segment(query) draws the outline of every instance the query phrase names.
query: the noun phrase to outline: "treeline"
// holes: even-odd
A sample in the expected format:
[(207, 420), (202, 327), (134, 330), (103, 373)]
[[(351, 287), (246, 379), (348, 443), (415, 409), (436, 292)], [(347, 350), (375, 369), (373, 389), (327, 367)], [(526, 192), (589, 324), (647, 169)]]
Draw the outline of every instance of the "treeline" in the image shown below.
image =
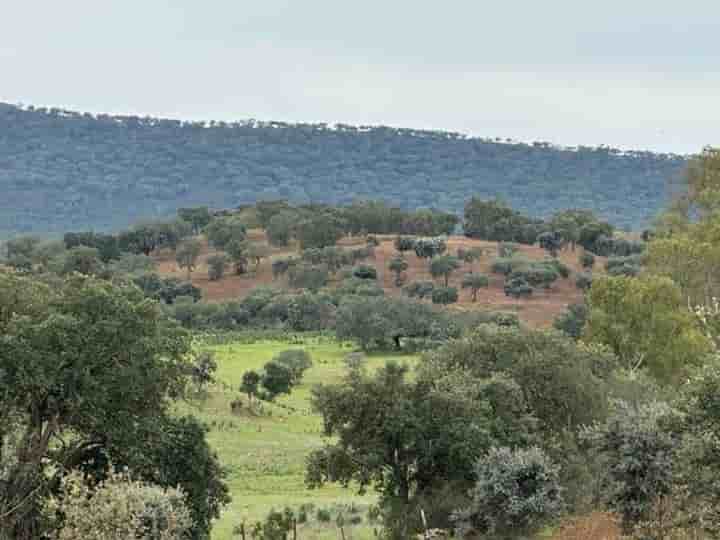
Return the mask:
[(683, 157), (642, 152), (622, 152), (608, 147), (560, 149), (544, 143), (525, 144), (468, 137), (452, 133), (378, 127), (329, 126), (322, 124), (291, 124), (279, 122), (188, 122), (140, 117), (81, 114), (57, 109), (20, 108), (0, 103), (0, 181), (4, 189), (0, 204), (0, 236), (21, 233), (92, 229), (98, 231), (119, 230), (142, 219), (167, 217), (181, 207), (204, 206), (219, 208), (282, 198), (297, 204), (318, 203), (346, 205), (357, 199), (380, 199), (406, 209), (435, 208), (459, 214), (470, 195), (477, 194), (487, 198), (503, 197), (515, 208), (542, 218), (562, 208), (587, 207), (619, 227), (641, 228), (667, 200), (667, 181), (677, 176), (687, 164)]

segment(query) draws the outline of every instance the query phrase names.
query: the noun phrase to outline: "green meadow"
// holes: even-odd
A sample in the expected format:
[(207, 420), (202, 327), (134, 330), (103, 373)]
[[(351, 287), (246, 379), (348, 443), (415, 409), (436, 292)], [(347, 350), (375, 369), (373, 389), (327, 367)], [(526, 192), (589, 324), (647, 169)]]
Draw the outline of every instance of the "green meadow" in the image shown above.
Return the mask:
[[(305, 338), (302, 343), (260, 342), (252, 344), (236, 343), (202, 346), (214, 352), (218, 365), (215, 384), (208, 388), (204, 396), (192, 400), (189, 406), (193, 414), (203, 419), (210, 427), (209, 440), (228, 471), (228, 481), (233, 499), (213, 528), (213, 540), (228, 540), (241, 537), (233, 535), (233, 530), (244, 522), (247, 530), (252, 523), (266, 516), (271, 509), (281, 510), (287, 506), (297, 511), (305, 504), (308, 521), (298, 526), (298, 537), (314, 539), (339, 538), (338, 517), (343, 520), (345, 537), (357, 539), (372, 538), (375, 525), (368, 518), (368, 510), (376, 500), (371, 490), (365, 495), (358, 495), (357, 489), (329, 486), (311, 491), (304, 486), (305, 459), (308, 454), (325, 443), (321, 416), (311, 413), (310, 392), (313, 385), (338, 381), (346, 371), (344, 357), (355, 349), (349, 344), (341, 344), (318, 338)], [(251, 408), (245, 395), (238, 391), (244, 371), (261, 369), (276, 353), (293, 348), (305, 348), (312, 356), (314, 366), (307, 371), (301, 384), (288, 396), (282, 396), (274, 403), (257, 403)], [(416, 359), (412, 356), (369, 355), (366, 366), (371, 370), (383, 365), (391, 358), (397, 361), (411, 363)], [(240, 410), (232, 412), (231, 403), (238, 398), (242, 403)]]

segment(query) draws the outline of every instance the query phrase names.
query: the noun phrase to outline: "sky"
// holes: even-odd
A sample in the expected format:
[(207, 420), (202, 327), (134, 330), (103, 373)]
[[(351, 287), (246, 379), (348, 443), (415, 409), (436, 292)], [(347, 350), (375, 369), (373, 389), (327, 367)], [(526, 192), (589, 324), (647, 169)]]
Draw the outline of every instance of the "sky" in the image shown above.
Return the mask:
[(193, 120), (231, 120), (251, 119), (379, 125), (455, 131), (476, 136), (550, 142), (565, 146), (604, 144), (621, 148), (694, 154), (707, 145), (720, 145), (720, 0), (611, 0), (493, 0), (85, 0), (0, 0), (0, 101), (26, 105), (55, 106), (86, 112), (148, 115)]

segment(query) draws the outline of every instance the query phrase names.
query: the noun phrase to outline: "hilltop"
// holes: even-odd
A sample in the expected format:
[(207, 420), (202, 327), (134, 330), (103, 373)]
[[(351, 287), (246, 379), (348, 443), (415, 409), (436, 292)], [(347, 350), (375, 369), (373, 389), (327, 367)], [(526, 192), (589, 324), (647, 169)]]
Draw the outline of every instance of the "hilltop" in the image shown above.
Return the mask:
[(503, 198), (515, 208), (540, 218), (558, 209), (583, 206), (620, 227), (639, 228), (655, 215), (667, 198), (667, 182), (681, 173), (687, 159), (683, 156), (642, 152), (625, 152), (606, 147), (558, 148), (546, 143), (529, 144), (468, 136), (456, 133), (376, 127), (248, 121), (234, 123), (196, 122), (126, 116), (94, 115), (47, 108), (22, 108), (0, 102), (0, 185), (4, 186), (0, 207), (0, 235), (24, 232), (57, 232), (82, 229), (114, 230), (142, 219), (171, 215), (178, 207), (200, 205), (225, 208), (267, 199), (344, 204), (359, 198), (381, 199), (405, 208), (435, 208), (459, 212), (470, 195)]

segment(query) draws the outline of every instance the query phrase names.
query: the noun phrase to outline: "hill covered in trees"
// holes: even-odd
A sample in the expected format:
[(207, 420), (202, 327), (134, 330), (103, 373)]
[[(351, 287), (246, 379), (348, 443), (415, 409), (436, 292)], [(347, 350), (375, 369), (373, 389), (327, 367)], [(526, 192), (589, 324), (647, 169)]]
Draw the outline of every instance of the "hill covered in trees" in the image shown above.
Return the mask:
[(469, 137), (455, 133), (378, 127), (246, 121), (237, 123), (193, 122), (124, 116), (90, 115), (55, 109), (27, 108), (0, 103), (0, 182), (4, 193), (0, 200), (0, 235), (21, 232), (56, 232), (81, 229), (109, 230), (121, 228), (141, 219), (171, 215), (179, 207), (202, 205), (224, 208), (261, 200), (286, 199), (296, 203), (318, 202), (345, 204), (359, 198), (381, 199), (404, 208), (436, 208), (460, 213), (469, 196), (500, 197), (519, 210), (541, 217), (563, 208), (588, 208), (618, 226), (638, 228), (659, 211), (667, 197), (667, 183), (685, 168), (685, 157), (644, 152), (623, 152), (606, 147), (563, 149), (544, 143), (527, 144)]

